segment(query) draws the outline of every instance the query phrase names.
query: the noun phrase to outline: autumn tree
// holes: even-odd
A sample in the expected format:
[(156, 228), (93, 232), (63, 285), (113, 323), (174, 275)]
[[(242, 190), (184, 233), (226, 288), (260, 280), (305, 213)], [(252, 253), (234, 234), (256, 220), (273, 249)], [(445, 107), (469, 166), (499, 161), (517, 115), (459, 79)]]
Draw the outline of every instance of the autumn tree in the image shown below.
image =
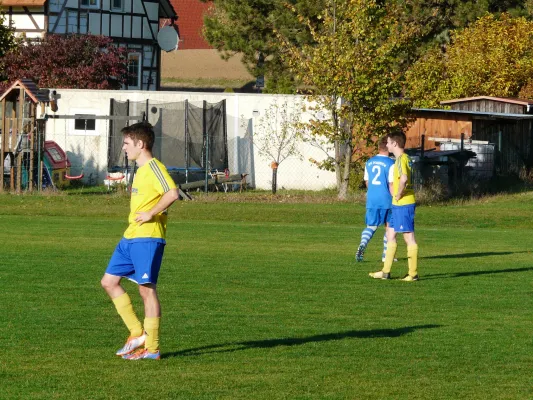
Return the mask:
[(35, 81), (40, 87), (67, 88), (100, 89), (118, 89), (127, 80), (127, 50), (114, 44), (110, 38), (91, 35), (71, 35), (67, 36), (53, 35), (49, 35), (38, 41), (28, 41), (22, 45), (8, 51), (0, 60), (0, 64), (4, 85), (20, 78), (29, 78)]
[[(266, 92), (275, 93), (295, 93), (300, 83), (281, 57), (278, 37), (273, 34), (273, 26), (295, 45), (313, 44), (314, 40), (307, 26), (301, 24), (298, 18), (304, 18), (316, 29), (324, 21), (318, 17), (331, 1), (325, 0), (201, 0), (211, 4), (210, 11), (204, 18), (204, 36), (213, 47), (220, 51), (222, 58), (227, 59), (238, 53), (243, 54), (243, 62), (253, 76), (266, 75)], [(418, 54), (423, 53), (428, 44), (436, 43), (444, 44), (448, 42), (450, 32), (455, 29), (463, 28), (488, 12), (492, 13), (511, 12), (515, 15), (533, 15), (533, 0), (408, 0), (388, 0), (380, 2), (397, 8), (399, 21), (406, 24), (417, 24), (420, 28), (420, 36)], [(286, 3), (297, 9), (297, 13), (292, 12), (287, 8)]]
[(438, 107), (440, 101), (457, 98), (484, 95), (502, 97), (519, 97), (523, 96), (531, 98), (533, 83), (533, 22), (523, 17), (514, 18), (505, 12), (499, 17), (489, 14), (481, 18), (469, 27), (452, 33), (450, 42), (445, 51), (440, 47), (434, 46), (418, 61), (412, 66), (408, 74), (408, 95), (415, 100), (415, 105), (422, 107)]
[(332, 0), (319, 16), (324, 21), (318, 29), (310, 28), (316, 45), (295, 46), (285, 35), (279, 33), (285, 59), (291, 69), (313, 92), (309, 99), (316, 104), (315, 110), (327, 109), (332, 118), (316, 119), (302, 126), (308, 135), (319, 138), (324, 137), (335, 146), (335, 156), (331, 165), (337, 172), (338, 197), (343, 200), (347, 197), (350, 169), (354, 167), (361, 168), (368, 155), (368, 149), (373, 152), (378, 138), (389, 131), (392, 126), (405, 124), (410, 102), (401, 98), (404, 81), (405, 61), (415, 51), (419, 30), (416, 24), (400, 22), (398, 6), (390, 3), (383, 4), (374, 0)]

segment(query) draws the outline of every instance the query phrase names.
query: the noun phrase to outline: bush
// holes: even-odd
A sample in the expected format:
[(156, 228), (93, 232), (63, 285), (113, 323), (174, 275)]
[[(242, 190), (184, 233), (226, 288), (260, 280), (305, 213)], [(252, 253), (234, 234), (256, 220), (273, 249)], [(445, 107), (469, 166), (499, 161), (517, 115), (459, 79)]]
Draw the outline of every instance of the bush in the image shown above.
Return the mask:
[(363, 191), (366, 191), (366, 186), (364, 180), (364, 170), (359, 169), (359, 170), (352, 169), (350, 172), (349, 181), (349, 188), (348, 188), (350, 193), (355, 193)]
[(449, 190), (440, 180), (435, 178), (431, 178), (426, 181), (415, 193), (416, 201), (417, 204), (430, 204), (442, 202), (449, 198)]

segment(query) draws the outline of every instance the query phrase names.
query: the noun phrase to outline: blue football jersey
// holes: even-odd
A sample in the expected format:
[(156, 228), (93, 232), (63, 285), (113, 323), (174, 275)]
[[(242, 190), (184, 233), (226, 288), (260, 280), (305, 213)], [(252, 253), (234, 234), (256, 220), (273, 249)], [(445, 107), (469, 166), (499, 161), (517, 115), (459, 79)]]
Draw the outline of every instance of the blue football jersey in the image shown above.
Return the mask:
[(391, 208), (392, 204), (392, 197), (389, 190), (389, 182), (393, 182), (393, 172), (394, 160), (386, 156), (378, 154), (367, 161), (365, 167), (364, 180), (368, 182), (368, 187), (366, 208)]

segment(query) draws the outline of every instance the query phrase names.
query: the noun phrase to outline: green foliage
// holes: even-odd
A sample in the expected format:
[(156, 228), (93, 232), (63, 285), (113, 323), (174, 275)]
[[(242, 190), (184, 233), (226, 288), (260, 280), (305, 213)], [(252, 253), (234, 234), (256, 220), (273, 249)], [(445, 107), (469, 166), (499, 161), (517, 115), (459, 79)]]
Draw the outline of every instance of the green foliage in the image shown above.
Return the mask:
[(277, 31), (282, 44), (284, 59), (296, 76), (314, 92), (309, 99), (316, 104), (315, 110), (328, 110), (332, 118), (314, 119), (300, 128), (311, 138), (325, 138), (336, 146), (335, 168), (343, 170), (342, 174), (338, 174), (339, 198), (346, 197), (350, 167), (361, 168), (368, 156), (374, 152), (377, 139), (395, 126), (406, 124), (410, 101), (401, 98), (407, 59), (415, 52), (420, 28), (414, 23), (405, 23), (399, 18), (402, 8), (392, 4), (381, 5), (378, 1), (344, 0), (329, 3), (319, 16), (323, 23), (316, 27), (293, 7), (293, 12), (297, 15), (301, 25), (306, 25), (312, 35), (314, 44), (301, 46), (294, 44), (282, 31)]
[[(273, 27), (296, 46), (311, 45), (315, 43), (308, 26), (302, 25), (302, 21), (307, 20), (315, 30), (323, 23), (323, 10), (335, 3), (331, 0), (314, 0), (310, 1), (298, 0), (245, 0), (201, 0), (213, 4), (211, 11), (205, 18), (204, 34), (209, 43), (220, 51), (224, 59), (236, 53), (244, 53), (244, 64), (254, 76), (264, 75), (266, 79), (265, 93), (293, 93), (299, 88), (301, 83), (287, 66), (280, 54), (278, 39), (273, 33)], [(451, 31), (466, 27), (487, 13), (499, 14), (503, 12), (508, 12), (515, 16), (533, 17), (533, 0), (510, 0), (506, 1), (492, 0), (407, 0), (391, 0), (380, 4), (396, 8), (397, 17), (402, 25), (416, 24), (420, 29), (416, 55), (422, 55), (428, 46), (436, 43), (443, 44), (448, 43)], [(415, 60), (412, 54), (405, 54), (407, 61)], [(265, 58), (263, 64), (259, 63), (260, 54)], [(344, 0), (340, 0), (336, 2), (341, 7)], [(297, 12), (289, 12), (292, 6)]]
[(353, 193), (357, 193), (363, 191), (366, 193), (366, 189), (364, 181), (364, 170), (362, 169), (355, 169), (355, 168), (350, 170), (349, 190)]
[(0, 58), (4, 56), (7, 52), (16, 48), (18, 44), (18, 40), (15, 37), (14, 33), (14, 29), (5, 25), (5, 15), (0, 12)]
[[(530, 18), (533, 14), (532, 0), (510, 0), (506, 1), (496, 0), (440, 0), (434, 1), (420, 0), (416, 0), (405, 2), (402, 0), (397, 0), (397, 2), (404, 10), (400, 18), (405, 21), (411, 21), (415, 22), (422, 27), (422, 43), (427, 44), (432, 44), (437, 43), (444, 44), (449, 41), (451, 31), (467, 27), (481, 17), (489, 13), (497, 15), (507, 12), (514, 16), (525, 16)], [(426, 46), (421, 46), (419, 55), (424, 52)]]
[[(317, 29), (322, 23), (323, 10), (332, 4), (332, 0), (253, 0), (201, 0), (212, 4), (211, 12), (205, 16), (204, 34), (209, 43), (220, 51), (223, 58), (227, 58), (237, 53), (244, 54), (244, 62), (253, 76), (265, 75), (266, 79), (265, 93), (294, 93), (300, 84), (294, 73), (289, 70), (281, 57), (278, 39), (273, 33), (273, 27), (296, 46), (316, 43), (307, 27), (300, 23), (306, 19)], [(499, 13), (508, 11), (515, 15), (532, 16), (533, 12), (533, 0), (511, 0), (507, 1), (487, 0), (408, 0), (392, 0), (380, 3), (395, 7), (398, 11), (397, 17), (404, 25), (415, 24), (420, 27), (420, 38), (417, 49), (418, 54), (423, 53), (428, 45), (435, 43), (447, 43), (451, 30), (465, 27), (486, 13)], [(265, 58), (261, 66), (258, 62), (261, 54)], [(289, 11), (293, 6), (297, 13)], [(343, 0), (337, 2), (340, 6)]]
[(505, 13), (498, 17), (488, 14), (478, 20), (469, 27), (453, 33), (445, 53), (440, 47), (434, 46), (418, 61), (413, 65), (408, 74), (408, 95), (415, 100), (415, 105), (423, 107), (437, 107), (442, 100), (457, 98), (484, 95), (504, 97), (531, 96), (533, 69), (533, 22), (523, 17), (514, 18)]

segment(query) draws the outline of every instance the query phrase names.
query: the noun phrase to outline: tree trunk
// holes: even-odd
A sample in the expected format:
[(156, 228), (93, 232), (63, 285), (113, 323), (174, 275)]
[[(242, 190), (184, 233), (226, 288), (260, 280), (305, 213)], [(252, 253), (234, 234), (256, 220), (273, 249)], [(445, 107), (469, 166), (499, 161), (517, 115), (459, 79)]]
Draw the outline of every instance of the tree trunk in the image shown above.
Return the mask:
[(344, 164), (342, 171), (342, 178), (339, 189), (338, 194), (338, 200), (347, 200), (349, 181), (350, 169), (352, 153), (352, 143), (350, 139), (350, 142), (344, 146), (343, 158)]
[(277, 188), (277, 168), (273, 168), (272, 171), (272, 194), (276, 194)]
[(336, 182), (337, 190), (340, 191), (342, 183), (342, 178), (341, 167), (342, 161), (341, 146), (342, 148), (341, 142), (337, 140), (334, 144), (335, 154), (335, 166)]

